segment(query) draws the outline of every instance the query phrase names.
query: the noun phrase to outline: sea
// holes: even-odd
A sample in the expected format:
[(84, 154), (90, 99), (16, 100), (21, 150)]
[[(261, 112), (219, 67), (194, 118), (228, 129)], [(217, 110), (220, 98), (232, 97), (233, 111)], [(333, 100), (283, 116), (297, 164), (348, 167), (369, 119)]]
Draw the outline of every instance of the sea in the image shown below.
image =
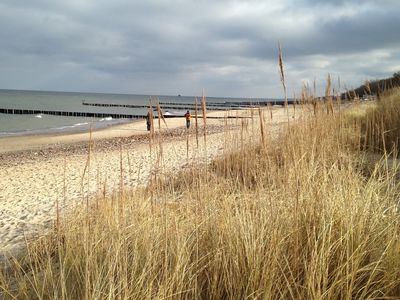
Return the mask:
[[(143, 105), (148, 105), (151, 97), (155, 98), (162, 102), (189, 103), (194, 103), (195, 96), (177, 96), (159, 95), (154, 97), (149, 95), (95, 93), (67, 92), (12, 90), (0, 89), (0, 108), (18, 109), (90, 112), (141, 115), (148, 113), (146, 108), (107, 107), (82, 105), (82, 101), (89, 103), (103, 103)], [(132, 121), (131, 119), (118, 119), (110, 117), (99, 118), (56, 116), (43, 114), (29, 115), (17, 115), (0, 113), (0, 137), (5, 136), (31, 135), (44, 134), (54, 134), (72, 132), (88, 131), (90, 128), (95, 129), (104, 128), (109, 126)], [(225, 101), (234, 102), (248, 101), (250, 99), (238, 98), (207, 97), (207, 101), (218, 102), (224, 103)], [(179, 109), (173, 112), (174, 113), (179, 113)]]

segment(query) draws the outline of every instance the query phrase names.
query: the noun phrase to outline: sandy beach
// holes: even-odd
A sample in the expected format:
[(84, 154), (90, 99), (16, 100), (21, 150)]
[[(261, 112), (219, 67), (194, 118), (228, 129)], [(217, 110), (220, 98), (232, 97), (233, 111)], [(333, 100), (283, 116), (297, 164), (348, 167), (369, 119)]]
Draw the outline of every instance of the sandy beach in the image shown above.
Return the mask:
[[(6, 137), (0, 139), (0, 201), (1, 205), (0, 216), (0, 259), (12, 255), (17, 255), (30, 238), (42, 234), (52, 227), (56, 214), (57, 202), (61, 212), (80, 204), (88, 197), (105, 196), (119, 190), (122, 184), (127, 189), (147, 184), (151, 173), (154, 172), (156, 151), (150, 151), (150, 140), (143, 119), (142, 121), (119, 125), (90, 133), (74, 133), (61, 135), (41, 136)], [(240, 127), (240, 119), (207, 119), (207, 145), (201, 137), (197, 146), (194, 130), (194, 118), (190, 131), (185, 130), (183, 118), (166, 119), (166, 125), (161, 121), (161, 128), (163, 148), (163, 172), (169, 173), (179, 170), (192, 161), (208, 161), (222, 153), (227, 143), (226, 129), (232, 132)], [(287, 120), (284, 109), (274, 108), (272, 112), (274, 116), (271, 125), (278, 126)], [(212, 112), (207, 115), (223, 117), (225, 113)], [(155, 136), (158, 136), (158, 120), (155, 120)], [(240, 115), (249, 117), (249, 112), (242, 111)], [(89, 140), (91, 135), (92, 144), (89, 156)], [(239, 112), (229, 112), (232, 117)], [(199, 119), (199, 126), (203, 121)]]

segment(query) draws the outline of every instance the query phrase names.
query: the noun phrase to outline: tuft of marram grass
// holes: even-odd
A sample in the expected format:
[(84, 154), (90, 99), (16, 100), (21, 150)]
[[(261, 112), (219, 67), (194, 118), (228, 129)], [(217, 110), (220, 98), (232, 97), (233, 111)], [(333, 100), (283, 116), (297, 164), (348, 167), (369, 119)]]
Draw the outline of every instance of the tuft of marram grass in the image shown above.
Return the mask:
[(363, 138), (364, 147), (375, 152), (388, 153), (397, 153), (397, 149), (399, 149), (400, 133), (400, 89), (395, 89), (390, 91), (386, 92), (386, 96), (377, 101), (375, 105), (370, 105), (364, 115), (358, 119), (360, 121), (363, 133)]

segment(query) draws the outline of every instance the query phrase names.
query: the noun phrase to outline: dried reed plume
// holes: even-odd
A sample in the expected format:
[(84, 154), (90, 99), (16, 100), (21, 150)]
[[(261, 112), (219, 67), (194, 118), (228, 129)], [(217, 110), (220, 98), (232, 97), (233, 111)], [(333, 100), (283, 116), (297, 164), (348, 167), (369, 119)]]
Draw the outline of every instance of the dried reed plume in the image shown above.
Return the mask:
[(288, 105), (287, 92), (285, 80), (284, 66), (283, 61), (283, 56), (280, 42), (278, 42), (278, 61), (280, 73), (280, 79), (283, 87), (285, 100), (284, 104), (286, 109), (288, 121), (288, 123), (290, 119), (289, 116)]

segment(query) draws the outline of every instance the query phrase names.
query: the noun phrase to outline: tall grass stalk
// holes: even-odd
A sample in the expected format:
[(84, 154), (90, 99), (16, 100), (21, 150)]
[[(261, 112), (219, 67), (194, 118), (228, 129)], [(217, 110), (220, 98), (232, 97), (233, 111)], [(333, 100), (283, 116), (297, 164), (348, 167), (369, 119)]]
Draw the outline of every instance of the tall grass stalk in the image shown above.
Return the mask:
[(280, 74), (280, 78), (284, 92), (284, 99), (285, 99), (284, 104), (287, 114), (288, 122), (288, 124), (290, 120), (289, 115), (288, 106), (287, 91), (285, 77), (284, 66), (283, 59), (283, 55), (280, 42), (279, 44), (278, 42), (278, 62)]
[(328, 74), (326, 87), (325, 92), (325, 99), (327, 103), (326, 107), (327, 109), (327, 114), (333, 114), (333, 103), (331, 94), (332, 84), (331, 78), (330, 74)]
[(159, 132), (161, 129), (161, 121), (163, 118), (163, 116), (159, 101), (158, 100), (157, 98), (157, 110), (158, 124)]
[(149, 140), (149, 148), (151, 154), (152, 152), (152, 148), (154, 136), (154, 119), (153, 108), (152, 101), (150, 98), (149, 103), (148, 113), (150, 118), (150, 123)]
[(199, 146), (199, 135), (198, 118), (198, 100), (196, 96), (195, 101), (195, 129), (196, 141), (196, 145), (198, 149)]
[(204, 134), (203, 132), (204, 143), (205, 148), (207, 144), (207, 122), (206, 105), (206, 98), (204, 92), (203, 90), (203, 92), (201, 106), (202, 110), (203, 126)]

